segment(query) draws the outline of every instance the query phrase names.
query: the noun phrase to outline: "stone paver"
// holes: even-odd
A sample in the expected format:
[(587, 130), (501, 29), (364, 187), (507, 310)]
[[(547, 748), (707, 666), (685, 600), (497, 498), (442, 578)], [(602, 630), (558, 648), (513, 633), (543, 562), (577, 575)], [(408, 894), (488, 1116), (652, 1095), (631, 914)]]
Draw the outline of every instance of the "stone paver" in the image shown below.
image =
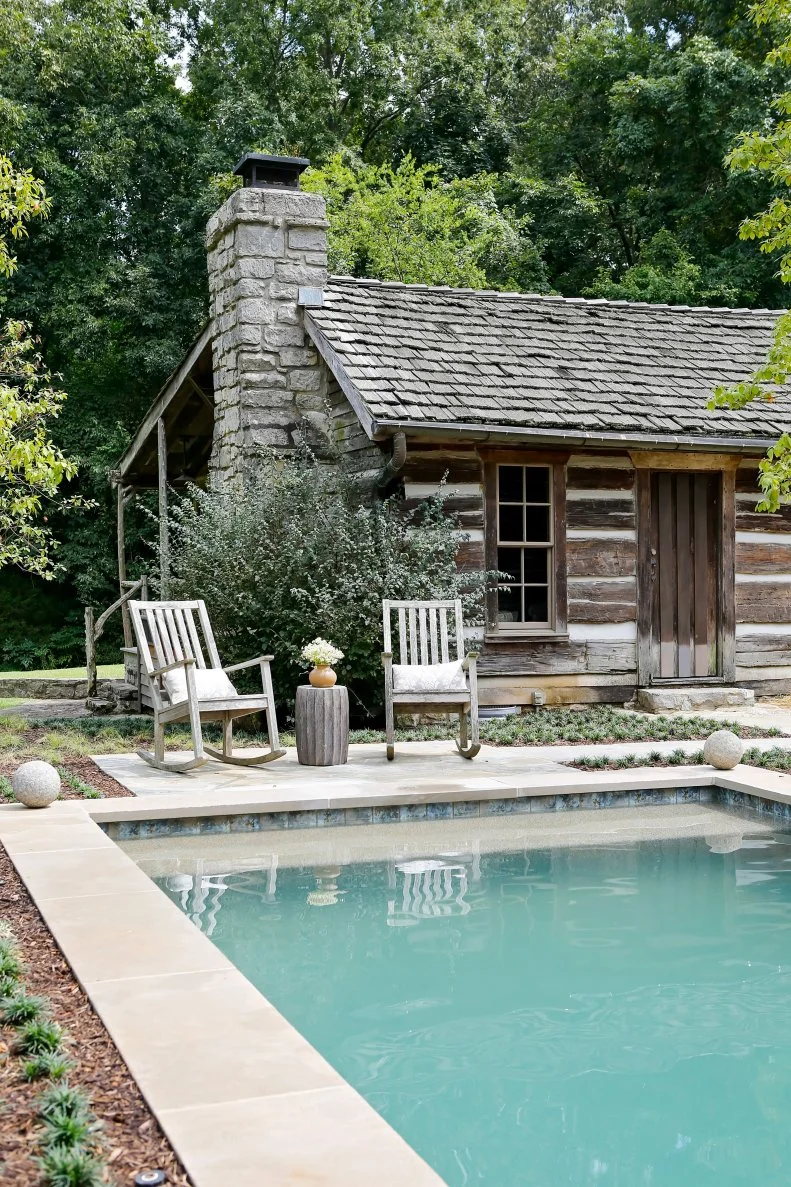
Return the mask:
[[(587, 772), (567, 769), (563, 764), (585, 757), (667, 754), (680, 750), (691, 755), (702, 751), (703, 741), (641, 742), (592, 745), (560, 745), (540, 747), (483, 747), (479, 756), (471, 762), (458, 756), (447, 741), (400, 743), (395, 761), (388, 763), (382, 743), (355, 744), (350, 747), (348, 764), (336, 767), (311, 768), (298, 765), (294, 749), (288, 751), (285, 758), (259, 768), (235, 768), (211, 760), (204, 766), (184, 775), (156, 771), (135, 754), (94, 756), (96, 764), (137, 796), (180, 796), (186, 793), (200, 792), (223, 796), (232, 792), (269, 791), (281, 798), (306, 797), (305, 808), (327, 807), (327, 797), (340, 793), (360, 799), (373, 793), (378, 800), (380, 791), (439, 791), (443, 784), (454, 793), (474, 794), (509, 786), (535, 776), (552, 775), (577, 780)], [(791, 750), (791, 737), (751, 741), (746, 744), (764, 749), (780, 746)]]

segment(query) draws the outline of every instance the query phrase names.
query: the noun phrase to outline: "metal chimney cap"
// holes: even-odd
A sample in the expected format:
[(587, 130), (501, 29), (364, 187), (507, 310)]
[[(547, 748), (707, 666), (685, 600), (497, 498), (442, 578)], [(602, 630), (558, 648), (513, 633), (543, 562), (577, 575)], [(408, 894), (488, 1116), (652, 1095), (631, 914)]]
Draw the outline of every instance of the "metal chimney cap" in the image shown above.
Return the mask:
[(257, 153), (246, 153), (234, 168), (234, 174), (242, 177), (244, 187), (300, 189), (299, 182), (300, 174), (311, 164), (308, 158), (283, 156)]

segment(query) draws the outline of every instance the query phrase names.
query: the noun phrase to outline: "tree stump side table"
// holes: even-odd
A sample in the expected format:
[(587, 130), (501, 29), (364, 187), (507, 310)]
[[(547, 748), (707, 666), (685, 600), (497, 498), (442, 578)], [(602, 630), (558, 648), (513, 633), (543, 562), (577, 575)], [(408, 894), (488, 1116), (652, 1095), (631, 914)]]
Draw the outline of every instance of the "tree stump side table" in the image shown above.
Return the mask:
[(349, 701), (346, 687), (317, 688), (310, 685), (297, 686), (296, 695), (295, 724), (297, 755), (300, 765), (319, 766), (341, 765), (347, 763), (349, 731)]

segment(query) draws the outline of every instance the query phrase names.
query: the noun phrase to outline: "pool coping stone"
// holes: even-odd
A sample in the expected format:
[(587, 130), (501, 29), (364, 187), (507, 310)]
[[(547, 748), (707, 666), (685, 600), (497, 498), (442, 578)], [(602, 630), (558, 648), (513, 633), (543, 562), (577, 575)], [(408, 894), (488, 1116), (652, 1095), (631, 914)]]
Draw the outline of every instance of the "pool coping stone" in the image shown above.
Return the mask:
[(264, 791), (236, 790), (210, 805), (202, 793), (181, 792), (162, 800), (60, 801), (41, 812), (14, 805), (0, 806), (0, 838), (34, 901), (196, 1187), (259, 1187), (265, 1167), (268, 1187), (287, 1187), (300, 1180), (324, 1187), (396, 1187), (441, 1187), (443, 1181), (419, 1156), (312, 1047), (102, 830), (112, 823), (151, 819), (227, 817), (259, 811), (310, 812), (339, 807), (355, 809), (427, 803), (466, 803), (563, 796), (571, 808), (590, 795), (684, 788), (709, 788), (726, 807), (754, 807), (785, 821), (791, 818), (791, 775), (748, 767), (723, 772), (702, 766), (524, 776), (517, 783), (484, 788), (389, 790), (361, 797), (352, 793), (301, 800), (294, 796), (275, 801)]

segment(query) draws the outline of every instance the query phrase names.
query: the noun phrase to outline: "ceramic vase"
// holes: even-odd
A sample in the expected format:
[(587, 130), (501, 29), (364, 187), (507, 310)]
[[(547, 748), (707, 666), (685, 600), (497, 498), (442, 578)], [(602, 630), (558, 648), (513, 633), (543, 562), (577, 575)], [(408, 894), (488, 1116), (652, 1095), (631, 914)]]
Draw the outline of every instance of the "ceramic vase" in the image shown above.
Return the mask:
[(310, 683), (313, 687), (324, 688), (329, 688), (335, 686), (337, 679), (337, 675), (330, 665), (322, 664), (314, 667), (309, 673), (308, 678)]

